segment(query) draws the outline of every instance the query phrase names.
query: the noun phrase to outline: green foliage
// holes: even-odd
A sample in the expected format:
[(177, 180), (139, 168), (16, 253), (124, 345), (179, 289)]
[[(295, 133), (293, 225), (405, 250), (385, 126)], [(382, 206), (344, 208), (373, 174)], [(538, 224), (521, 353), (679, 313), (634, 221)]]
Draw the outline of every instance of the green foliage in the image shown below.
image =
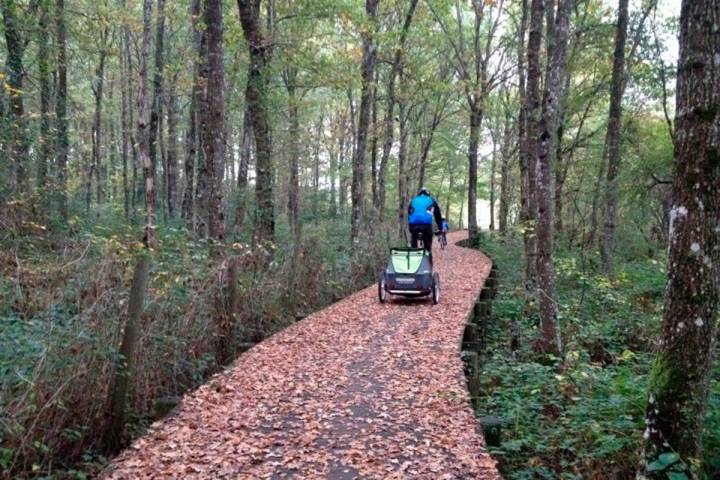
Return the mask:
[[(618, 265), (616, 278), (612, 281), (594, 271), (580, 253), (569, 251), (558, 251), (556, 259), (561, 323), (566, 349), (563, 361), (549, 361), (534, 350), (534, 343), (539, 334), (537, 326), (523, 315), (522, 267), (521, 244), (511, 239), (505, 240), (483, 234), (481, 247), (498, 265), (501, 281), (500, 294), (493, 304), (493, 320), (489, 323), (487, 353), (482, 368), (478, 415), (499, 415), (503, 420), (503, 443), (492, 451), (505, 477), (511, 479), (634, 478), (642, 437), (647, 386), (653, 361), (652, 342), (659, 328), (665, 273), (663, 266), (653, 259), (626, 261)], [(718, 470), (720, 452), (720, 369), (716, 368), (705, 429), (705, 470), (709, 476)], [(666, 471), (669, 479), (686, 478), (672, 455), (667, 454), (652, 464), (654, 469)], [(518, 336), (517, 349), (511, 350), (512, 335)]]

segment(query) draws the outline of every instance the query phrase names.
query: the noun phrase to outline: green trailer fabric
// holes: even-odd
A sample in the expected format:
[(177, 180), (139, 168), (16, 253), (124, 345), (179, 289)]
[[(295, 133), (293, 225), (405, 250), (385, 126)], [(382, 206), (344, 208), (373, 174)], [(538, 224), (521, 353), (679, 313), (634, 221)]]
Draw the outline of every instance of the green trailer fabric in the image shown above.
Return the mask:
[(391, 254), (392, 264), (396, 274), (413, 274), (417, 272), (421, 265), (425, 254), (422, 250), (417, 251), (409, 250), (396, 250), (392, 249)]

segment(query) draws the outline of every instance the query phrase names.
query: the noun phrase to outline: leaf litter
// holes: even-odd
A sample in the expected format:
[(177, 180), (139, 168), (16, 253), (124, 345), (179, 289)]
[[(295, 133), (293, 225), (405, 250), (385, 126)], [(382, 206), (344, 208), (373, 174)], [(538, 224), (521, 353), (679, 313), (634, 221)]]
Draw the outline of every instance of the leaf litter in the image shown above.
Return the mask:
[(492, 264), (479, 251), (462, 248), (453, 244), (466, 237), (466, 232), (450, 233), (447, 249), (434, 251), (435, 266), (441, 277), (442, 297), (438, 306), (429, 301), (394, 299), (382, 305), (377, 301), (377, 286), (369, 287), (312, 315), (258, 344), (197, 390), (186, 395), (175, 413), (155, 424), (112, 462), (102, 475), (104, 479), (222, 478), (245, 479), (323, 478), (332, 479), (380, 478), (387, 479), (500, 479), (495, 463), (487, 452), (472, 409), (459, 352), (465, 323)]

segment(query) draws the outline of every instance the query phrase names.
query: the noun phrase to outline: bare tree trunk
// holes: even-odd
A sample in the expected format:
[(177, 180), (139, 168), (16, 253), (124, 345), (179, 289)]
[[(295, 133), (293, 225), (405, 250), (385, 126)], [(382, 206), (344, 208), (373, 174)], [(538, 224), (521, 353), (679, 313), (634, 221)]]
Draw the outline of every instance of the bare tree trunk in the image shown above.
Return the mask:
[(347, 176), (346, 172), (348, 160), (348, 141), (347, 143), (344, 133), (339, 140), (339, 150), (340, 154), (338, 167), (339, 171), (338, 202), (338, 210), (341, 216), (345, 215), (347, 207)]
[(435, 132), (441, 121), (447, 104), (445, 103), (433, 113), (433, 117), (429, 127), (429, 130), (424, 138), (421, 134), (420, 137), (421, 143), (420, 147), (421, 149), (419, 161), (418, 189), (424, 186), (427, 163)]
[(192, 0), (190, 10), (192, 24), (193, 44), (193, 50), (196, 55), (193, 67), (193, 80), (189, 110), (188, 125), (185, 137), (184, 178), (184, 189), (181, 215), (188, 229), (195, 232), (196, 226), (195, 184), (198, 176), (197, 171), (199, 170), (198, 145), (199, 136), (198, 131), (198, 113), (204, 90), (204, 86), (201, 74), (205, 57), (205, 46), (206, 40), (204, 32), (200, 30), (198, 23), (202, 10), (201, 0)]
[(225, 88), (223, 54), (223, 27), (222, 0), (206, 0), (204, 16), (207, 39), (207, 56), (204, 65), (207, 72), (205, 76), (207, 83), (202, 112), (202, 119), (201, 142), (207, 179), (206, 209), (208, 232), (209, 238), (220, 245), (224, 240), (224, 219), (222, 201), (223, 164), (225, 153), (225, 115), (224, 94)]
[(107, 27), (102, 30), (100, 41), (99, 61), (95, 71), (95, 78), (92, 86), (95, 102), (95, 106), (92, 131), (92, 157), (90, 165), (90, 177), (94, 176), (96, 184), (96, 202), (98, 206), (104, 204), (104, 188), (102, 178), (102, 157), (101, 153), (102, 131), (102, 112), (104, 88), (105, 64), (107, 52), (106, 45), (109, 34)]
[(268, 67), (272, 56), (272, 38), (266, 38), (261, 30), (260, 17), (260, 0), (237, 0), (244, 35), (248, 45), (250, 58), (246, 99), (250, 115), (255, 142), (256, 164), (256, 211), (254, 241), (258, 243), (272, 242), (274, 238), (274, 221), (272, 148), (267, 97), (269, 77)]
[(9, 139), (11, 156), (14, 160), (15, 166), (15, 188), (17, 194), (30, 194), (30, 188), (28, 168), (30, 144), (27, 131), (27, 123), (24, 106), (24, 94), (23, 79), (24, 75), (23, 58), (26, 44), (22, 34), (22, 25), (18, 16), (16, 3), (12, 0), (2, 0), (1, 4), (7, 55), (6, 64), (7, 78), (6, 85), (14, 93), (10, 95), (10, 109), (12, 116), (10, 127), (11, 134)]
[(352, 173), (351, 196), (352, 203), (351, 220), (351, 242), (354, 246), (359, 240), (361, 226), (363, 215), (365, 197), (364, 190), (365, 156), (370, 115), (376, 57), (376, 46), (374, 40), (374, 30), (376, 26), (376, 20), (378, 0), (366, 0), (365, 5), (366, 13), (371, 26), (363, 31), (362, 38), (362, 44), (363, 53), (361, 70), (362, 84), (359, 117), (357, 131), (356, 146), (352, 162)]
[(153, 78), (153, 93), (149, 129), (150, 155), (153, 171), (153, 176), (157, 179), (158, 149), (158, 139), (160, 134), (162, 109), (163, 103), (164, 71), (164, 35), (165, 15), (164, 10), (165, 4), (165, 0), (157, 0), (155, 48), (155, 70)]
[(495, 187), (496, 183), (495, 180), (496, 168), (497, 146), (497, 142), (493, 136), (493, 148), (491, 160), (490, 182), (490, 217), (489, 230), (494, 232), (495, 228), (495, 204), (496, 196)]
[(389, 157), (392, 148), (394, 131), (393, 121), (394, 107), (396, 102), (395, 93), (395, 86), (396, 78), (402, 70), (403, 64), (403, 50), (418, 0), (410, 0), (398, 43), (395, 49), (391, 71), (388, 78), (386, 97), (387, 104), (383, 124), (384, 124), (383, 131), (384, 136), (380, 164), (378, 172), (377, 187), (377, 197), (375, 207), (381, 220), (383, 217), (386, 197), (385, 186)]
[(480, 129), (482, 121), (482, 111), (478, 105), (477, 99), (471, 106), (470, 117), (470, 133), (468, 151), (468, 222), (469, 239), (473, 240), (477, 239), (478, 235), (477, 215), (476, 211), (477, 207), (477, 160)]
[(244, 222), (246, 210), (247, 198), (246, 192), (248, 179), (248, 172), (251, 155), (252, 145), (252, 127), (248, 110), (246, 109), (244, 113), (243, 122), (243, 126), (241, 142), (240, 161), (237, 180), (238, 192), (238, 196), (235, 215), (235, 230), (239, 231)]
[(526, 244), (526, 292), (530, 297), (535, 295), (537, 280), (537, 250), (536, 225), (538, 216), (536, 199), (537, 185), (536, 159), (538, 158), (538, 143), (541, 114), (540, 79), (540, 49), (542, 41), (542, 35), (544, 12), (544, 0), (532, 0), (531, 6), (527, 56), (527, 81), (525, 99), (525, 124), (524, 154), (527, 161), (526, 165), (527, 219), (523, 228), (527, 230)]
[(176, 83), (177, 77), (175, 77), (170, 84), (168, 88), (167, 103), (167, 117), (168, 131), (166, 169), (166, 199), (168, 215), (171, 219), (176, 217), (177, 211), (178, 156), (178, 124), (179, 106), (176, 91)]
[(324, 113), (321, 113), (317, 127), (316, 138), (314, 143), (313, 160), (313, 199), (312, 208), (314, 221), (317, 222), (319, 218), (320, 185), (320, 147), (323, 143)]
[(49, 193), (46, 189), (48, 176), (48, 164), (51, 153), (52, 139), (50, 129), (50, 72), (48, 47), (49, 33), (49, 18), (48, 9), (50, 4), (46, 1), (40, 1), (39, 6), (38, 33), (38, 69), (40, 88), (40, 129), (38, 141), (40, 145), (38, 150), (36, 186), (40, 191), (45, 190), (41, 201), (42, 216), (47, 216), (50, 212)]
[(328, 146), (329, 161), (329, 180), (330, 184), (329, 201), (329, 209), (328, 211), (331, 217), (337, 216), (337, 194), (336, 187), (338, 163), (338, 157), (339, 153), (335, 149), (335, 143), (332, 138)]
[[(569, 4), (571, 0), (559, 0), (554, 18), (551, 11), (548, 15), (547, 33), (549, 62), (548, 60), (543, 99), (543, 111), (538, 130), (539, 134), (535, 160), (538, 174), (537, 185), (537, 203), (538, 211), (537, 234), (537, 257), (538, 301), (544, 352), (558, 355), (562, 350), (560, 331), (557, 324), (557, 304), (555, 288), (555, 272), (553, 260), (553, 204), (554, 196), (553, 179), (553, 156), (556, 152), (558, 112), (560, 107), (560, 97), (564, 75), (569, 23)], [(548, 8), (554, 8), (551, 3)]]
[(378, 142), (379, 138), (378, 117), (378, 97), (379, 73), (379, 69), (375, 69), (375, 80), (373, 84), (372, 101), (372, 110), (370, 132), (371, 180), (372, 205), (375, 210), (375, 215), (378, 216), (377, 207), (379, 203), (378, 198), (378, 189), (377, 185), (378, 179)]
[[(225, 78), (223, 58), (223, 0), (205, 0), (204, 21), (206, 26), (207, 44), (206, 58), (204, 64), (207, 82), (201, 113), (201, 143), (207, 182), (207, 193), (204, 198), (211, 258), (218, 262), (222, 259), (225, 232), (222, 199), (222, 186), (226, 145), (225, 140), (226, 131), (225, 124)], [(217, 336), (215, 357), (219, 364), (224, 365), (232, 358), (232, 343), (234, 327), (233, 312), (226, 308), (222, 288), (219, 287), (215, 302), (214, 322)], [(233, 285), (237, 280), (232, 258), (230, 261), (231, 268), (227, 268), (228, 281)]]
[[(720, 102), (720, 39), (716, 25), (720, 17), (720, 3), (714, 0), (683, 0), (680, 19), (679, 55), (676, 102), (673, 199), (670, 217), (667, 286), (665, 292), (663, 320), (657, 356), (650, 374), (644, 449), (639, 473), (647, 478), (666, 478), (667, 471), (685, 470), (686, 478), (697, 478), (700, 474), (703, 425), (707, 405), (709, 384), (718, 339), (717, 324), (720, 299), (720, 191), (720, 157), (718, 142)], [(654, 471), (647, 467), (663, 454), (680, 456), (673, 467)]]
[(561, 112), (557, 132), (557, 136), (554, 171), (555, 176), (554, 191), (554, 230), (557, 238), (563, 231), (563, 209), (564, 205), (563, 200), (563, 189), (568, 167), (564, 165), (565, 159), (564, 159), (562, 146), (564, 129), (563, 126), (563, 116)]
[(506, 113), (504, 122), (503, 145), (501, 152), (500, 192), (498, 220), (498, 230), (501, 235), (506, 235), (508, 230), (507, 225), (509, 212), (510, 198), (510, 173), (511, 147), (513, 140), (513, 128), (510, 114)]
[(117, 451), (121, 445), (125, 423), (127, 399), (130, 390), (135, 360), (135, 351), (139, 334), (139, 325), (142, 312), (150, 265), (150, 251), (156, 247), (154, 200), (154, 181), (149, 152), (147, 93), (148, 87), (148, 70), (147, 66), (151, 40), (152, 0), (144, 0), (143, 9), (143, 33), (140, 60), (140, 86), (137, 96), (139, 116), (138, 123), (138, 133), (140, 141), (139, 149), (145, 175), (146, 209), (147, 213), (144, 237), (145, 250), (139, 255), (135, 268), (128, 306), (128, 316), (109, 394), (109, 422), (104, 441), (106, 448), (112, 452)]
[[(122, 151), (121, 155), (123, 167), (123, 191), (124, 211), (126, 220), (130, 218), (130, 186), (128, 180), (128, 166), (130, 139), (130, 133), (131, 125), (129, 117), (129, 110), (131, 107), (131, 89), (130, 80), (129, 51), (129, 27), (126, 22), (123, 27), (121, 62), (121, 117), (122, 139), (121, 145)], [(125, 6), (125, 1), (122, 5)]]
[(283, 76), (288, 96), (288, 107), (289, 129), (288, 141), (289, 143), (288, 153), (290, 157), (290, 176), (288, 190), (288, 214), (291, 230), (296, 240), (299, 232), (300, 222), (300, 198), (299, 175), (299, 162), (300, 152), (299, 141), (300, 131), (296, 93), (297, 70), (293, 67), (289, 67), (284, 70)]
[(612, 74), (607, 136), (606, 140), (608, 157), (605, 199), (605, 222), (603, 236), (601, 243), (601, 256), (604, 272), (609, 275), (613, 275), (613, 253), (615, 242), (615, 226), (618, 197), (618, 177), (621, 160), (620, 156), (622, 105), (622, 101), (625, 79), (625, 48), (628, 20), (628, 0), (619, 0), (618, 13)]
[(66, 180), (67, 176), (67, 158), (69, 145), (68, 138), (67, 111), (66, 107), (67, 101), (67, 67), (66, 44), (66, 35), (64, 15), (64, 0), (56, 0), (55, 9), (56, 36), (57, 48), (56, 56), (57, 68), (56, 115), (56, 156), (57, 182), (56, 186), (58, 210), (61, 218), (65, 223), (68, 219), (67, 196)]
[(398, 237), (403, 241), (407, 242), (408, 225), (407, 224), (406, 212), (408, 207), (409, 200), (407, 192), (408, 190), (407, 169), (408, 145), (408, 130), (407, 126), (408, 120), (405, 103), (401, 100), (398, 105), (399, 109), (400, 126), (400, 143), (398, 156)]

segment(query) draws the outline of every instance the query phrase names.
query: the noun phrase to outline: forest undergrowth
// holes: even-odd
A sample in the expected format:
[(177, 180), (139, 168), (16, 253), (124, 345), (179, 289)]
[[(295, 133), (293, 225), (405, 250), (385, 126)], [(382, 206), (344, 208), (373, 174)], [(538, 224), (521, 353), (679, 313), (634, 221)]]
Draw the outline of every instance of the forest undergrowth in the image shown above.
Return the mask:
[[(102, 453), (100, 441), (106, 423), (108, 388), (125, 318), (135, 252), (142, 247), (137, 240), (137, 227), (124, 222), (122, 212), (108, 210), (98, 217), (72, 218), (67, 229), (46, 231), (45, 226), (24, 222), (3, 240), (0, 269), (0, 478), (87, 478), (98, 472), (107, 460)], [(218, 290), (218, 265), (210, 261), (206, 241), (192, 241), (181, 223), (158, 226), (159, 247), (154, 253), (131, 397), (127, 440), (142, 433), (152, 421), (166, 413), (183, 393), (196, 387), (221, 368), (214, 357), (213, 302)], [(292, 252), (289, 227), (279, 223), (271, 263), (269, 252), (261, 248), (251, 249), (246, 238), (232, 244), (231, 253), (241, 258), (233, 348), (236, 354), (306, 315), (373, 281), (382, 242), (363, 244), (353, 258), (348, 246), (349, 222), (320, 219), (303, 237), (295, 289), (287, 283), (290, 264), (283, 252)]]
[[(523, 314), (524, 302), (522, 244), (520, 239), (505, 238), (485, 233), (479, 247), (496, 261), (500, 277), (499, 293), (493, 304), (492, 318), (488, 325), (477, 415), (499, 415), (503, 424), (501, 446), (490, 448), (504, 478), (515, 480), (548, 479), (633, 479), (640, 459), (648, 376), (654, 354), (654, 342), (661, 324), (663, 294), (666, 275), (663, 253), (657, 251), (656, 259), (643, 255), (618, 256), (616, 277), (612, 280), (599, 273), (598, 256), (558, 245), (556, 260), (559, 311), (565, 349), (563, 360), (540, 353), (535, 346), (539, 335), (536, 321)], [(715, 366), (704, 432), (703, 476), (708, 479), (720, 478), (720, 367)]]

